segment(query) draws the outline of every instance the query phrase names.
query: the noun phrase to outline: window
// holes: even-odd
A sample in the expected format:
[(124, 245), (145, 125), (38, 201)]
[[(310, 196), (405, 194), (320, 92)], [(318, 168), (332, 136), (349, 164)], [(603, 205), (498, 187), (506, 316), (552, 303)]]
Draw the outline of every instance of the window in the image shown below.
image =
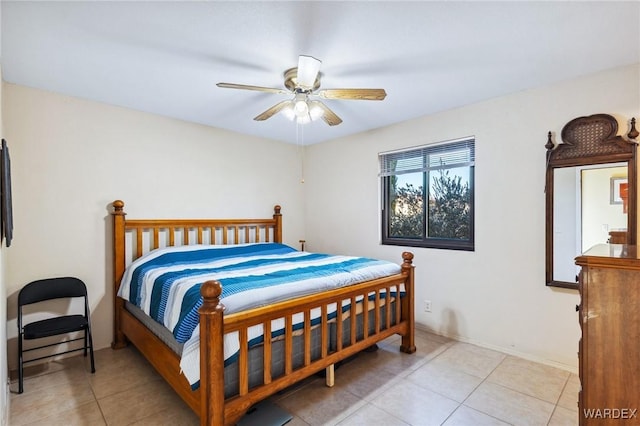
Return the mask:
[(464, 250), (474, 251), (474, 164), (475, 160), (474, 137), (445, 143), (380, 154), (380, 160), (382, 188), (382, 244), (395, 245)]

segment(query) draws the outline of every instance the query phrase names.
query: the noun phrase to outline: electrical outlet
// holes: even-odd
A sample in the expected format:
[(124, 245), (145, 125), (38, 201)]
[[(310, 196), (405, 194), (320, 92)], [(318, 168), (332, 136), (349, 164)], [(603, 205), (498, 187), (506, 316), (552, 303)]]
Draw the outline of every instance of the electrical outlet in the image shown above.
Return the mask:
[(432, 310), (432, 302), (429, 300), (425, 300), (424, 303), (424, 311), (427, 312), (431, 312)]

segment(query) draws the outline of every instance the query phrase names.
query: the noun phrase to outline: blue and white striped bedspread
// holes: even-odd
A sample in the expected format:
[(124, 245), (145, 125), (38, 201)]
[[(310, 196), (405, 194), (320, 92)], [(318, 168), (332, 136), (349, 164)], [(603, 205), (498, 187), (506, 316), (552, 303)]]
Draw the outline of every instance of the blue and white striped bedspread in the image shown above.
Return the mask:
[[(225, 314), (272, 304), (279, 301), (341, 287), (398, 273), (401, 266), (391, 262), (366, 258), (301, 252), (280, 243), (258, 243), (226, 246), (198, 245), (172, 247), (157, 249), (134, 261), (126, 270), (122, 280), (118, 295), (139, 307), (148, 315), (171, 331), (178, 342), (184, 343), (181, 365), (182, 371), (193, 386), (199, 379), (199, 339), (198, 310), (201, 305), (200, 285), (208, 280), (219, 280), (222, 285), (221, 301), (226, 307)], [(239, 350), (238, 335), (225, 334), (225, 360), (234, 356)], [(262, 339), (262, 326), (256, 326), (249, 329), (249, 339)], [(272, 330), (284, 327), (273, 321)]]

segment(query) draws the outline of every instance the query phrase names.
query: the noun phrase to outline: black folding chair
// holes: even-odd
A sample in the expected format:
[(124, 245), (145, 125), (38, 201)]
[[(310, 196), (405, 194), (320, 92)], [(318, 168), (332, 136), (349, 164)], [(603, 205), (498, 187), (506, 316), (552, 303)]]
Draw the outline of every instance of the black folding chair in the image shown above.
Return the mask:
[[(95, 368), (88, 301), (86, 285), (80, 279), (72, 277), (63, 277), (38, 280), (28, 284), (19, 292), (17, 322), (19, 334), (18, 341), (19, 371), (19, 393), (23, 393), (23, 364), (64, 354), (83, 350), (85, 358), (89, 350), (91, 363), (91, 372), (95, 374)], [(84, 315), (76, 314), (56, 316), (22, 325), (23, 306), (54, 299), (69, 298), (77, 298), (84, 297)], [(84, 341), (83, 347), (27, 360), (23, 360), (23, 354), (27, 352), (80, 340)], [(23, 350), (23, 340), (30, 340), (71, 333), (84, 331), (84, 336)]]

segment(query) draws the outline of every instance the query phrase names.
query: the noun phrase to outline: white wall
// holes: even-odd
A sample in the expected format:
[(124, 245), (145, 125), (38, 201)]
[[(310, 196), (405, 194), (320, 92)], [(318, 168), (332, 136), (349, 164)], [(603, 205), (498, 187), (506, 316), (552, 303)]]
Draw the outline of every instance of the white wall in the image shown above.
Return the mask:
[(5, 254), (8, 266), (6, 278), (8, 294), (9, 366), (15, 368), (15, 302), (19, 289), (31, 280), (53, 276), (74, 275), (82, 279), (88, 284), (96, 348), (108, 347), (112, 339), (112, 245), (110, 240), (111, 220), (107, 208), (114, 199), (123, 199), (129, 218), (162, 217), (168, 218), (221, 217), (272, 217), (274, 204), (282, 204), (285, 241), (295, 246), (304, 233), (303, 190), (299, 177), (299, 157), (296, 146), (207, 127), (10, 84), (4, 84), (5, 135), (11, 146), (13, 183), (14, 241)]
[[(545, 216), (544, 195), (546, 134), (551, 131), (558, 137), (563, 126), (574, 117), (606, 112), (627, 119), (640, 113), (640, 68), (637, 64), (538, 89), (522, 92), (310, 147), (307, 151), (306, 202), (306, 240), (310, 250), (338, 252), (375, 256), (399, 262), (404, 247), (380, 246), (378, 153), (386, 151), (476, 135), (476, 198), (475, 224), (476, 250), (472, 252), (414, 248), (416, 271), (416, 319), (419, 325), (439, 333), (575, 370), (577, 365), (577, 347), (579, 328), (575, 310), (578, 299), (577, 291), (545, 287)], [(422, 309), (424, 299), (432, 300), (433, 313), (424, 313)]]
[(623, 211), (623, 204), (610, 204), (611, 192), (611, 183), (610, 179), (615, 177), (622, 178), (627, 178), (627, 167), (620, 167), (592, 168), (582, 171), (582, 197), (583, 242), (583, 252), (597, 244), (606, 243), (609, 238), (609, 231), (627, 229), (627, 216)]

